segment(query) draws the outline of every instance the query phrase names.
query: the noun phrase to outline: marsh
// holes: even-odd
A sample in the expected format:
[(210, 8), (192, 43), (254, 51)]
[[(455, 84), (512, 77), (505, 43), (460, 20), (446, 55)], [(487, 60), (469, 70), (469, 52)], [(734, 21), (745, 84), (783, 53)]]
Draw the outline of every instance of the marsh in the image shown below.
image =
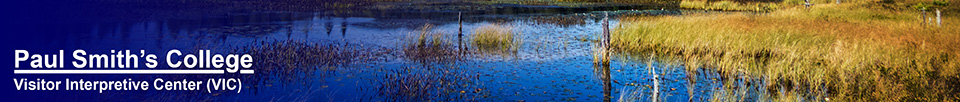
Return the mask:
[[(795, 0), (773, 1), (760, 0), (748, 2), (697, 0), (687, 1), (645, 2), (578, 0), (558, 2), (526, 0), (504, 1), (441, 0), (428, 2), (418, 2), (401, 0), (321, 1), (284, 0), (271, 3), (215, 2), (220, 8), (188, 5), (175, 9), (148, 9), (108, 10), (110, 14), (126, 15), (87, 19), (83, 22), (48, 29), (68, 37), (64, 43), (51, 43), (47, 45), (102, 51), (119, 48), (132, 48), (160, 51), (175, 49), (186, 51), (208, 49), (214, 53), (248, 53), (255, 59), (251, 68), (259, 71), (254, 75), (205, 76), (177, 75), (135, 76), (139, 78), (165, 77), (169, 78), (237, 77), (244, 81), (243, 93), (220, 92), (206, 93), (185, 91), (165, 92), (130, 92), (64, 96), (79, 98), (88, 97), (110, 100), (108, 96), (129, 96), (134, 99), (160, 99), (174, 101), (204, 100), (209, 101), (562, 101), (824, 101), (828, 99), (856, 101), (917, 101), (957, 100), (957, 57), (958, 31), (952, 26), (936, 28), (918, 22), (917, 11), (890, 9), (864, 8), (879, 5), (886, 7), (890, 5), (877, 2), (851, 2), (847, 4), (824, 4), (805, 8)], [(611, 54), (608, 63), (595, 64), (596, 52)], [(609, 23), (610, 39), (603, 40), (604, 23)], [(175, 4), (179, 2), (164, 1), (160, 3), (134, 3), (130, 5)], [(212, 0), (181, 2), (195, 5)], [(956, 22), (957, 18), (949, 16), (943, 21)], [(609, 44), (609, 50), (600, 48), (602, 44)], [(120, 75), (106, 75), (106, 77), (127, 77)], [(164, 97), (182, 97), (170, 100)]]

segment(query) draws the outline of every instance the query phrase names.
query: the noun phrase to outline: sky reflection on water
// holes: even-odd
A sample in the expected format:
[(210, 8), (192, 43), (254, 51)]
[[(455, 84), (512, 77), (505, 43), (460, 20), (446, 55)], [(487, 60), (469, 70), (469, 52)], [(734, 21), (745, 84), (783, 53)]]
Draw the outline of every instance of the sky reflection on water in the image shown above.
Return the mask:
[[(240, 77), (246, 80), (245, 92), (239, 93), (223, 92), (207, 93), (178, 91), (162, 92), (153, 91), (115, 92), (103, 92), (110, 95), (76, 95), (76, 97), (92, 96), (96, 99), (109, 100), (116, 99), (106, 96), (133, 96), (128, 100), (147, 99), (157, 99), (165, 97), (182, 97), (168, 100), (259, 101), (353, 101), (428, 100), (458, 100), (479, 101), (490, 100), (559, 101), (616, 101), (633, 91), (638, 98), (629, 100), (650, 100), (654, 81), (647, 65), (651, 64), (659, 75), (659, 99), (673, 101), (705, 101), (712, 97), (722, 85), (724, 79), (716, 72), (706, 69), (687, 71), (683, 66), (663, 64), (653, 61), (617, 58), (608, 66), (594, 66), (591, 53), (597, 48), (594, 42), (600, 32), (600, 17), (594, 13), (557, 14), (557, 18), (540, 18), (536, 15), (512, 15), (506, 16), (466, 15), (463, 27), (463, 38), (457, 36), (458, 23), (448, 18), (457, 16), (440, 16), (448, 19), (417, 18), (338, 17), (316, 13), (284, 12), (241, 14), (224, 17), (214, 17), (199, 19), (177, 19), (98, 24), (80, 27), (90, 28), (79, 33), (63, 34), (71, 37), (57, 44), (65, 49), (80, 48), (96, 51), (115, 49), (143, 49), (154, 52), (176, 49), (183, 51), (193, 51), (210, 48), (215, 53), (254, 51), (250, 49), (288, 42), (296, 42), (305, 46), (312, 45), (327, 46), (317, 49), (326, 49), (333, 52), (342, 51), (357, 54), (337, 58), (353, 60), (348, 62), (329, 64), (298, 64), (290, 68), (279, 68), (284, 64), (325, 58), (279, 59), (291, 61), (264, 62), (254, 69), (264, 72), (253, 76), (152, 75), (131, 77), (146, 80), (154, 77), (179, 78)], [(435, 24), (434, 32), (441, 32), (442, 38), (453, 42), (457, 50), (467, 52), (456, 55), (460, 59), (455, 61), (432, 63), (418, 63), (403, 55), (402, 49), (405, 43), (419, 32), (417, 28), (423, 24)], [(518, 51), (509, 56), (490, 55), (475, 49), (469, 42), (470, 36), (477, 27), (493, 23), (512, 25), (522, 42)], [(97, 75), (90, 78), (107, 80), (132, 76), (126, 75)], [(550, 20), (558, 20), (571, 23), (544, 22)], [(765, 89), (747, 85), (745, 89)], [(616, 26), (617, 20), (612, 19), (611, 24)], [(43, 94), (36, 92), (27, 92), (24, 94)], [(65, 93), (91, 93), (86, 91)], [(268, 68), (277, 68), (270, 71), (262, 71)], [(733, 91), (753, 93), (758, 91)], [(644, 12), (663, 12), (653, 10)]]

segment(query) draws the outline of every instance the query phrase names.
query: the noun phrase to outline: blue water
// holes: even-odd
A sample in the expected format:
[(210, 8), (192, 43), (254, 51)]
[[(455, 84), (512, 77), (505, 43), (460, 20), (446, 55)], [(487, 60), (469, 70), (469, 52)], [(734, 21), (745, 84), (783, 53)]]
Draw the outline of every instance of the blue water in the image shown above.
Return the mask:
[[(173, 79), (240, 78), (249, 80), (241, 93), (232, 92), (170, 91), (107, 91), (100, 93), (93, 91), (26, 91), (20, 94), (29, 100), (49, 100), (46, 96), (54, 95), (63, 96), (53, 100), (79, 100), (124, 101), (153, 100), (180, 101), (186, 100), (201, 101), (381, 101), (404, 100), (465, 101), (617, 101), (633, 91), (636, 97), (624, 99), (649, 101), (654, 97), (664, 101), (707, 101), (722, 88), (722, 78), (718, 73), (709, 69), (686, 70), (683, 65), (661, 64), (660, 62), (626, 57), (615, 57), (609, 67), (594, 65), (592, 53), (598, 49), (595, 41), (602, 28), (599, 13), (553, 14), (562, 17), (583, 17), (564, 19), (584, 23), (564, 24), (551, 24), (531, 19), (531, 15), (466, 15), (463, 25), (463, 38), (458, 37), (458, 23), (453, 16), (417, 18), (348, 17), (327, 15), (313, 12), (264, 12), (188, 19), (168, 19), (71, 25), (59, 34), (66, 36), (55, 40), (46, 47), (25, 48), (37, 53), (51, 53), (58, 49), (70, 50), (83, 48), (89, 52), (104, 52), (114, 49), (143, 49), (153, 53), (174, 49), (192, 53), (200, 49), (209, 49), (216, 53), (230, 53), (246, 47), (255, 47), (267, 43), (292, 41), (343, 48), (354, 48), (357, 53), (376, 53), (356, 58), (364, 60), (338, 64), (297, 66), (293, 69), (310, 69), (302, 72), (266, 72), (253, 75), (182, 75), (14, 75), (14, 77), (56, 79), (65, 77), (104, 80), (118, 80), (131, 77), (136, 80), (151, 80), (155, 78)], [(402, 50), (419, 32), (420, 23), (436, 25), (432, 32), (441, 32), (442, 38), (468, 53), (456, 55), (462, 58), (454, 61), (420, 62), (404, 56)], [(489, 53), (478, 51), (468, 42), (476, 27), (496, 23), (512, 26), (522, 42), (516, 52), (500, 53)], [(654, 77), (650, 70), (655, 70), (658, 76), (659, 95), (653, 96)], [(254, 69), (260, 70), (280, 67), (267, 65), (276, 63), (256, 63), (265, 65)], [(618, 22), (615, 17), (609, 22), (615, 26)], [(415, 82), (403, 83), (399, 80), (411, 80)]]

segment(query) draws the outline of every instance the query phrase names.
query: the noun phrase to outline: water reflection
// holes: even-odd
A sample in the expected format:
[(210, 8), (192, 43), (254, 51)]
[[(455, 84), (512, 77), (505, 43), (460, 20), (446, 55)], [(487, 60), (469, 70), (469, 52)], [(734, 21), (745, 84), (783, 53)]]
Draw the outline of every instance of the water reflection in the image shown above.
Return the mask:
[[(341, 22), (341, 25), (340, 25), (342, 36), (346, 36), (346, 35), (347, 29), (346, 31), (347, 27), (347, 22)], [(341, 18), (345, 21), (346, 21), (346, 18)]]
[(329, 36), (331, 33), (333, 29), (333, 27), (332, 22), (329, 22), (329, 21), (324, 24), (325, 31), (326, 29), (326, 34)]
[[(216, 18), (165, 20), (142, 22), (93, 25), (89, 30), (90, 34), (77, 35), (81, 43), (75, 43), (78, 48), (116, 49), (111, 47), (145, 48), (150, 51), (211, 49), (217, 53), (243, 53), (255, 55), (257, 74), (249, 75), (204, 76), (200, 75), (145, 76), (134, 77), (145, 79), (160, 77), (194, 79), (217, 77), (235, 77), (245, 80), (244, 92), (239, 94), (228, 92), (147, 92), (125, 93), (120, 95), (150, 93), (161, 94), (152, 98), (174, 96), (186, 100), (234, 101), (238, 100), (315, 101), (325, 100), (342, 101), (392, 101), (415, 100), (459, 101), (505, 100), (524, 101), (619, 101), (645, 101), (654, 98), (669, 101), (702, 101), (718, 99), (713, 96), (732, 96), (723, 99), (762, 100), (757, 94), (765, 94), (770, 89), (761, 78), (737, 77), (722, 77), (718, 72), (698, 67), (693, 70), (683, 70), (687, 65), (661, 64), (672, 60), (661, 60), (651, 61), (645, 57), (613, 59), (610, 66), (594, 66), (591, 62), (590, 55), (601, 26), (594, 13), (550, 14), (557, 16), (496, 15), (472, 15), (463, 17), (463, 25), (448, 16), (428, 16), (439, 19), (410, 18), (334, 17), (317, 13), (266, 13), (234, 15)], [(516, 50), (484, 49), (469, 43), (474, 32), (482, 25), (496, 24), (512, 25), (518, 40)], [(655, 70), (660, 77), (654, 79), (651, 70)], [(485, 57), (490, 55), (500, 55), (500, 57)], [(341, 35), (331, 35), (339, 31)], [(655, 88), (661, 93), (653, 93)]]
[(602, 100), (605, 102), (610, 102), (613, 96), (612, 95), (612, 88), (613, 88), (611, 79), (610, 70), (609, 66), (599, 65), (594, 65), (594, 70), (601, 81), (602, 79), (603, 87), (603, 95)]

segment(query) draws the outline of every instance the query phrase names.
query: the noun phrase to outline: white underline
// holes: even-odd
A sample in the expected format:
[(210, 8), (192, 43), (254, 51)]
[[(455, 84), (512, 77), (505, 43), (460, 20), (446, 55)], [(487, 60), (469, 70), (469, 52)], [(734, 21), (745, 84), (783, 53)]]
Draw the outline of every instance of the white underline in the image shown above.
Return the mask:
[(240, 70), (240, 73), (243, 74), (254, 74), (254, 70)]
[[(224, 74), (226, 70), (219, 70), (14, 70), (14, 74)], [(253, 74), (255, 70), (240, 70), (239, 72), (242, 74)]]

